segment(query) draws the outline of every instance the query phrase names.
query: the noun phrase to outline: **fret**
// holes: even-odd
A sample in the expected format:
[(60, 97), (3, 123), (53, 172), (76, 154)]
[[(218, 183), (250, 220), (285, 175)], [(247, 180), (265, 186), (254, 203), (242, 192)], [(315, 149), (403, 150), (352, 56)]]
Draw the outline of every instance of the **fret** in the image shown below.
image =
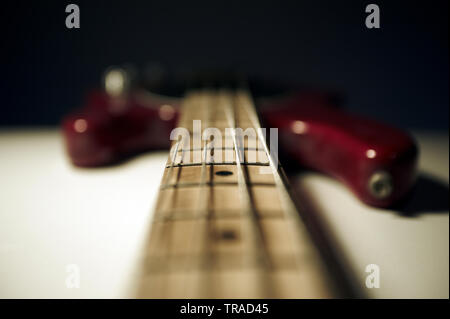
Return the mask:
[[(199, 258), (210, 257), (212, 265), (203, 264), (199, 265), (201, 270), (212, 271), (220, 269), (235, 269), (239, 267), (254, 268), (261, 268), (261, 263), (256, 260), (245, 258), (245, 255), (250, 252), (245, 250), (245, 245), (242, 245), (242, 235), (240, 232), (242, 219), (230, 219), (222, 220), (215, 220), (210, 223), (210, 239), (214, 244), (212, 251), (207, 254), (198, 249), (193, 250), (189, 250), (186, 243), (181, 242), (181, 237), (171, 243), (177, 250), (172, 250), (168, 257), (160, 251), (154, 251), (154, 254), (147, 256), (146, 262), (149, 267), (146, 268), (147, 274), (152, 273), (173, 272), (186, 273), (187, 271), (184, 262), (191, 257)], [(289, 239), (285, 234), (285, 227), (275, 228), (271, 227), (269, 236), (279, 239), (269, 244), (268, 254), (273, 262), (272, 265), (273, 270), (295, 270), (296, 266), (295, 258), (288, 249), (282, 249), (287, 246)], [(301, 260), (302, 268), (307, 268), (309, 261), (309, 257), (306, 252)], [(183, 221), (177, 221), (179, 227), (183, 227), (188, 223)], [(170, 268), (166, 262), (166, 258), (171, 259)]]
[[(169, 158), (167, 165), (171, 165), (173, 162), (175, 165), (182, 164), (202, 164), (202, 156), (204, 152), (203, 149), (194, 151), (188, 150), (183, 150), (183, 152), (176, 152), (172, 158)], [(269, 164), (269, 158), (267, 154), (264, 150), (259, 150), (255, 151), (241, 148), (239, 151), (243, 153), (243, 157), (244, 158), (240, 159), (241, 164), (259, 164), (257, 165)], [(206, 154), (206, 164), (209, 164), (213, 162), (216, 164), (225, 164), (236, 163), (236, 153), (232, 149), (227, 153), (223, 152), (219, 153), (216, 149), (213, 156), (208, 151)]]
[[(176, 220), (190, 220), (198, 218), (203, 218), (207, 217), (211, 219), (225, 219), (229, 218), (242, 217), (243, 215), (241, 210), (226, 209), (222, 209), (210, 210), (206, 214), (202, 215), (196, 215), (196, 211), (183, 209), (174, 209), (170, 211), (158, 211), (153, 218), (153, 222), (157, 222), (161, 223), (170, 222)], [(270, 219), (283, 218), (283, 214), (281, 210), (272, 210), (265, 209), (257, 211), (258, 218), (263, 219)]]
[[(166, 171), (163, 176), (163, 181), (166, 181), (160, 186), (164, 187), (170, 185), (197, 184), (200, 182), (200, 177), (201, 167), (197, 165), (195, 166), (173, 166), (173, 173), (171, 177), (167, 177), (168, 172)], [(230, 183), (237, 184), (237, 170), (236, 165), (212, 163), (210, 170), (206, 170), (206, 183), (210, 183), (210, 185), (214, 185), (222, 183)], [(261, 174), (259, 165), (247, 165), (248, 175), (248, 179), (247, 183), (251, 185), (262, 184), (275, 185), (274, 177), (270, 174)]]
[[(224, 135), (226, 129), (231, 127), (230, 126), (227, 120), (204, 120), (204, 118), (200, 116), (192, 116), (191, 118), (185, 119), (177, 124), (181, 127), (185, 127), (193, 134), (193, 120), (202, 119), (201, 126), (202, 130), (203, 129), (210, 127), (218, 128)], [(254, 125), (251, 121), (247, 120), (243, 120), (241, 121), (236, 121), (236, 127), (240, 127), (244, 129), (251, 128), (255, 129), (259, 127)]]
[[(259, 263), (252, 262), (245, 258), (242, 252), (235, 253), (225, 252), (219, 253), (215, 252), (210, 255), (211, 264), (206, 265), (201, 264), (198, 270), (209, 273), (218, 272), (223, 272), (227, 271), (234, 272), (244, 270), (254, 270), (261, 266)], [(179, 255), (167, 257), (151, 256), (146, 260), (146, 275), (164, 275), (176, 273), (182, 275), (186, 275), (183, 263), (185, 259), (194, 256), (197, 260), (205, 256), (202, 255)], [(271, 256), (274, 261), (273, 265), (274, 272), (283, 271), (291, 272), (295, 271), (296, 265), (292, 255), (284, 255), (279, 253)], [(303, 269), (307, 269), (307, 261), (305, 261)]]
[[(160, 191), (160, 196), (156, 208), (157, 211), (188, 210), (195, 210), (198, 206), (198, 198), (195, 197), (200, 188), (185, 187), (187, 188), (167, 188)], [(240, 193), (239, 186), (219, 185), (212, 188), (209, 194), (210, 204), (210, 210), (240, 210), (242, 205), (239, 199)], [(278, 199), (275, 186), (256, 186), (252, 188), (251, 194), (254, 198), (255, 205), (270, 210), (281, 209), (280, 200)], [(272, 201), (272, 203), (268, 203), (268, 199)]]
[[(202, 271), (212, 272), (217, 271), (236, 271), (244, 268), (253, 269), (260, 267), (260, 263), (256, 263), (253, 261), (243, 258), (243, 252), (238, 249), (234, 251), (229, 246), (221, 249), (217, 246), (215, 247), (215, 251), (210, 254), (211, 261), (211, 265), (201, 264), (199, 269)], [(169, 257), (170, 263), (166, 263), (166, 257), (154, 255), (150, 256), (145, 260), (146, 266), (146, 275), (165, 274), (175, 273), (184, 274), (185, 272), (183, 262), (190, 256), (184, 255), (174, 255)], [(273, 260), (273, 269), (276, 271), (295, 271), (296, 263), (292, 255), (278, 252), (276, 253), (271, 253), (271, 260)], [(302, 265), (304, 269), (308, 267), (308, 261), (307, 256), (304, 257)], [(200, 258), (205, 257), (202, 255), (198, 255), (194, 258)]]
[[(251, 134), (252, 140), (249, 140), (249, 136), (245, 135), (242, 138), (243, 149), (248, 150), (263, 150), (262, 143), (260, 139), (255, 130), (255, 135)], [(226, 135), (226, 132), (221, 131), (222, 137), (220, 142), (216, 143), (215, 149), (230, 150), (234, 150), (234, 145), (233, 140), (231, 136)], [(200, 151), (204, 148), (200, 147), (193, 147), (194, 141), (193, 132), (189, 130), (190, 136), (188, 143), (189, 147), (183, 147), (183, 146), (178, 149), (179, 152), (184, 151), (191, 151), (193, 150)], [(176, 145), (177, 141), (172, 141), (172, 149)], [(197, 140), (199, 140), (203, 143), (200, 136)], [(246, 131), (243, 129), (243, 133)]]
[[(204, 150), (203, 148), (195, 148), (197, 149), (191, 148), (187, 148), (179, 147), (177, 151), (178, 153), (187, 152), (191, 152), (196, 151), (196, 152), (200, 151), (200, 152)], [(217, 150), (221, 149), (219, 150), (226, 151), (224, 150), (234, 151), (234, 146), (232, 147), (224, 147), (218, 148), (220, 147), (213, 147), (215, 148), (208, 147), (208, 150), (213, 150), (211, 149)], [(249, 147), (243, 147), (245, 148), (240, 148), (241, 150), (250, 151), (257, 151), (258, 149), (259, 148)]]
[[(195, 163), (181, 163), (172, 165), (166, 165), (166, 168), (175, 167), (183, 168), (184, 167), (197, 167), (203, 165), (199, 162)], [(232, 161), (234, 162), (225, 162), (221, 163), (209, 162), (205, 164), (208, 166), (216, 166), (218, 167), (228, 165), (236, 165), (236, 161)], [(241, 163), (241, 165), (249, 167), (255, 166), (260, 167), (266, 166), (270, 166), (270, 164), (268, 163)]]
[[(198, 205), (197, 199), (193, 198), (198, 192), (198, 188), (165, 188), (161, 193), (157, 208), (157, 212), (156, 216), (171, 216), (175, 212), (185, 212), (188, 216), (188, 212), (195, 211)], [(240, 204), (237, 200), (239, 195), (239, 190), (238, 186), (224, 185), (218, 185), (213, 188), (208, 197), (210, 204), (209, 211), (214, 215), (216, 211), (228, 211), (235, 212), (240, 210)], [(267, 211), (282, 211), (282, 206), (278, 197), (274, 186), (268, 185), (262, 186), (254, 186), (251, 190), (251, 194), (256, 210), (256, 214), (258, 218)], [(203, 217), (206, 215), (198, 215)]]
[[(161, 191), (162, 190), (172, 188), (197, 188), (203, 186), (213, 187), (218, 186), (238, 186), (238, 183), (228, 182), (207, 182), (203, 184), (193, 183), (183, 183), (165, 184), (160, 186)], [(268, 183), (249, 183), (247, 180), (247, 186), (254, 187), (267, 187), (274, 186), (274, 184)]]

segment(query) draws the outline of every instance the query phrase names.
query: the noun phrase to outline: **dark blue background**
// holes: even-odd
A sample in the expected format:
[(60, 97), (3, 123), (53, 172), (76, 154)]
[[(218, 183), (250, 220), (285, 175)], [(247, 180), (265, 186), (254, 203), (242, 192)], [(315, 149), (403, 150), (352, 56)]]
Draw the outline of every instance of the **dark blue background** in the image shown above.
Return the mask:
[[(448, 1), (271, 1), (153, 1), (73, 1), (81, 8), (81, 29), (66, 29), (65, 24), (67, 1), (24, 1), (2, 6), (1, 18), (2, 72), (0, 79), (2, 95), (0, 125), (40, 125), (57, 124), (65, 113), (80, 105), (87, 90), (97, 85), (105, 66), (127, 62), (142, 64), (148, 61), (160, 61), (173, 70), (189, 70), (207, 66), (238, 67), (251, 74), (260, 74), (277, 79), (321, 85), (342, 91), (347, 97), (346, 106), (350, 109), (407, 128), (427, 128), (448, 129), (449, 87), (448, 40)], [(370, 30), (365, 27), (365, 6), (371, 2), (379, 4), (381, 11), (381, 30)]]

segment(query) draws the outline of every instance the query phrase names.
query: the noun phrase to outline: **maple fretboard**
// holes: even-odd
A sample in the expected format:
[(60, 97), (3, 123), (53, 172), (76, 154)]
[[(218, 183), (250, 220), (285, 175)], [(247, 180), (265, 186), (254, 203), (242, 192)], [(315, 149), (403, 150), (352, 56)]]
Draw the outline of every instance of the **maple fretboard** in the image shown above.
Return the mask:
[[(313, 243), (289, 194), (278, 164), (271, 156), (260, 126), (251, 97), (246, 90), (219, 90), (206, 89), (188, 92), (184, 100), (181, 117), (178, 124), (182, 132), (189, 133), (187, 140), (175, 139), (164, 173), (146, 252), (144, 271), (139, 292), (139, 297), (152, 298), (319, 298), (336, 297), (336, 290), (319, 252)], [(235, 128), (252, 129), (256, 132), (256, 145), (246, 137), (240, 140)], [(205, 135), (197, 136), (193, 135), (199, 123), (202, 129), (215, 128), (221, 133), (221, 137)]]

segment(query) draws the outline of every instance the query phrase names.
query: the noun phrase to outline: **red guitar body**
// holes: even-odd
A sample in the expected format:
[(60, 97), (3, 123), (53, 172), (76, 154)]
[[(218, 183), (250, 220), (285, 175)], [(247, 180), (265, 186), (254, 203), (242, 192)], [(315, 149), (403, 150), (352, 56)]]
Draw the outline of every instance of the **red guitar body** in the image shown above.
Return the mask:
[[(279, 128), (279, 142), (282, 152), (301, 166), (319, 171), (338, 179), (349, 187), (366, 204), (379, 207), (388, 207), (402, 198), (413, 185), (416, 173), (417, 159), (417, 148), (413, 139), (406, 133), (396, 128), (361, 117), (346, 113), (332, 104), (326, 95), (308, 92), (303, 92), (281, 99), (267, 101), (259, 105), (259, 112), (265, 128)], [(102, 91), (96, 91), (89, 96), (85, 107), (79, 111), (66, 117), (63, 122), (63, 130), (68, 154), (74, 165), (86, 167), (105, 165), (113, 163), (131, 154), (157, 149), (168, 149), (170, 145), (169, 134), (176, 125), (178, 116), (179, 101), (141, 93), (137, 91), (118, 97), (111, 96)]]
[(66, 117), (63, 121), (63, 131), (65, 138), (67, 151), (71, 160), (76, 166), (91, 167), (111, 164), (131, 155), (145, 151), (160, 149), (168, 149), (170, 145), (169, 134), (176, 125), (178, 116), (178, 106), (175, 102), (168, 105), (168, 101), (156, 98), (139, 98), (139, 95), (131, 94), (126, 97), (113, 97), (102, 91), (94, 91), (88, 96), (86, 106), (80, 110)]

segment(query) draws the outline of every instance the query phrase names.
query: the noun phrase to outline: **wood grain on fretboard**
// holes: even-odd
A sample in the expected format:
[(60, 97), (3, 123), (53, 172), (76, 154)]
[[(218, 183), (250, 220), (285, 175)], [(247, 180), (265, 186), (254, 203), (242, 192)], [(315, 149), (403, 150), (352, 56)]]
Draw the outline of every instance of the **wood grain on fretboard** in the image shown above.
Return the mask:
[[(154, 215), (151, 233), (146, 250), (146, 262), (139, 292), (139, 297), (164, 298), (300, 298), (335, 297), (335, 290), (318, 252), (312, 242), (289, 196), (278, 170), (271, 161), (266, 149), (257, 149), (246, 140), (243, 146), (237, 146), (236, 140), (225, 136), (225, 128), (238, 127), (245, 129), (251, 127), (256, 129), (260, 127), (250, 96), (246, 91), (202, 90), (188, 93), (183, 104), (179, 127), (184, 127), (193, 133), (193, 120), (201, 120), (202, 128), (217, 127), (223, 132), (222, 151), (229, 150), (231, 144), (232, 160), (210, 158), (211, 150), (204, 148), (205, 140), (198, 146), (192, 139), (188, 149), (173, 142), (174, 151), (166, 166)], [(256, 156), (257, 162), (248, 162), (250, 155)], [(243, 149), (242, 157), (238, 154), (237, 148)], [(260, 172), (262, 167), (266, 168), (266, 172)], [(199, 152), (196, 161), (194, 152)], [(260, 143), (265, 143), (260, 135)]]

